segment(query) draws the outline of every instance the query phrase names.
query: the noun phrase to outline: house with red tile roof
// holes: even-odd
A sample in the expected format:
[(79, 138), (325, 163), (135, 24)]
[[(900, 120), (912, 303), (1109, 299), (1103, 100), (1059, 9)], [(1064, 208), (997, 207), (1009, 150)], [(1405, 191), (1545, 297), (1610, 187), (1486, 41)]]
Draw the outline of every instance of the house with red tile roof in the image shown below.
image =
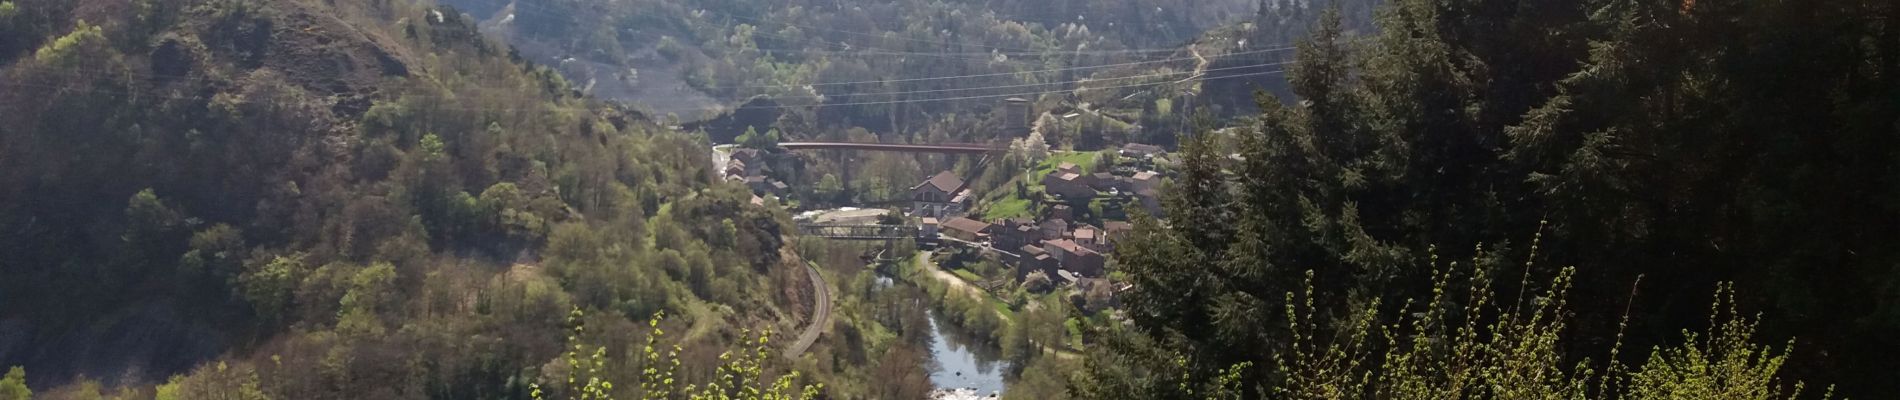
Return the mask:
[(1108, 251), (1102, 238), (1102, 230), (1093, 226), (1082, 224), (1074, 229), (1069, 236), (1075, 242), (1082, 247), (1101, 253)]
[(1104, 275), (1106, 260), (1103, 255), (1080, 245), (1071, 240), (1066, 239), (1044, 240), (1044, 251), (1051, 255), (1056, 259), (1062, 270), (1069, 271), (1078, 275), (1088, 277), (1100, 277)]
[(910, 188), (913, 205), (912, 215), (942, 218), (962, 214), (968, 207), (972, 197), (965, 181), (951, 171), (943, 171)]
[(1007, 219), (995, 221), (992, 233), (993, 247), (1000, 249), (1016, 249), (1026, 245), (1036, 245), (1040, 243), (1041, 238), (1041, 227), (1029, 219)]
[(1045, 176), (1042, 181), (1046, 192), (1063, 196), (1065, 200), (1075, 201), (1079, 200), (1084, 201), (1092, 198), (1096, 195), (1096, 191), (1090, 184), (1091, 177), (1075, 172), (1054, 171)]
[(992, 225), (972, 219), (960, 217), (955, 217), (941, 222), (941, 233), (961, 240), (980, 243), (988, 240)]

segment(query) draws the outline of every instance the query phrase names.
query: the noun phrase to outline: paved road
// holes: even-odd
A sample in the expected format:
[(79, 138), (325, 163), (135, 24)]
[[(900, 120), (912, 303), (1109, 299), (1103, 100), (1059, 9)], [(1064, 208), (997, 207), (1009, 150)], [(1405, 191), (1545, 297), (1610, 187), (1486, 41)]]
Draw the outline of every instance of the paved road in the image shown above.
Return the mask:
[(814, 287), (815, 301), (814, 313), (809, 324), (784, 354), (789, 358), (798, 358), (812, 346), (822, 333), (830, 324), (830, 315), (832, 307), (832, 299), (829, 292), (829, 285), (823, 279), (816, 267), (807, 261), (806, 266), (810, 279)]
[(711, 148), (712, 173), (716, 182), (722, 178), (729, 163), (732, 147), (729, 145), (716, 145)]

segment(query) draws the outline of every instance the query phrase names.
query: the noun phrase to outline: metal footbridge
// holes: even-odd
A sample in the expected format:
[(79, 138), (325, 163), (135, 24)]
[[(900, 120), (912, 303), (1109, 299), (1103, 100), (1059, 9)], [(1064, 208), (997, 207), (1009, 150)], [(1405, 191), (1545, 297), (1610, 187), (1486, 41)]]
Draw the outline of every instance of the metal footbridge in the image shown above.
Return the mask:
[(849, 224), (799, 224), (798, 229), (801, 235), (841, 240), (884, 240), (917, 239), (921, 237), (922, 231), (919, 227), (911, 225), (871, 225)]

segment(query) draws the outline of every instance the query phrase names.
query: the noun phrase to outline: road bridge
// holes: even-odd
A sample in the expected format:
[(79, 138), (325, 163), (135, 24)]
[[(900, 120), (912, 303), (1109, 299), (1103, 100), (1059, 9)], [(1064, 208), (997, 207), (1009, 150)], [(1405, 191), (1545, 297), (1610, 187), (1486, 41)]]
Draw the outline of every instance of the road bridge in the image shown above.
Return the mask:
[(825, 142), (785, 142), (778, 145), (788, 150), (848, 150), (871, 151), (926, 153), (970, 154), (983, 154), (995, 152), (1006, 151), (1007, 147), (983, 144), (901, 144), (879, 143)]
[(921, 228), (911, 225), (869, 225), (847, 224), (811, 224), (798, 224), (799, 231), (802, 235), (841, 240), (884, 240), (917, 239), (921, 237)]
[[(847, 142), (809, 142), (782, 142), (777, 145), (789, 151), (812, 150), (836, 150), (917, 153), (932, 153), (962, 155), (979, 155), (984, 157), (977, 165), (985, 165), (993, 154), (1008, 151), (1007, 146), (971, 143), (925, 144), (863, 143)], [(843, 176), (844, 189), (847, 194), (851, 193), (850, 185), (852, 170), (851, 158), (844, 152), (839, 152), (838, 156)]]

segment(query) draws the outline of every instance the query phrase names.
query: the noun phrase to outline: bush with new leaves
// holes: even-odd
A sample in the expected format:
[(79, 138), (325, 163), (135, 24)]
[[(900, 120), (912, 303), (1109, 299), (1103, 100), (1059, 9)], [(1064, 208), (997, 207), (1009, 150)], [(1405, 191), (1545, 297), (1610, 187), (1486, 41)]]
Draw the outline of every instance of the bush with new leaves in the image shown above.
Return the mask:
[[(650, 331), (641, 353), (645, 362), (640, 374), (639, 398), (653, 400), (673, 399), (714, 400), (814, 400), (825, 387), (821, 384), (797, 387), (798, 372), (791, 372), (772, 379), (765, 378), (766, 362), (771, 356), (769, 330), (754, 337), (749, 330), (742, 334), (743, 343), (754, 343), (755, 347), (727, 351), (718, 356), (722, 363), (717, 369), (713, 380), (704, 384), (683, 384), (676, 376), (680, 366), (681, 347), (675, 344), (662, 355), (660, 342), (666, 333), (658, 325), (665, 315), (661, 312), (648, 321)], [(610, 400), (616, 397), (615, 384), (609, 380), (607, 347), (597, 347), (584, 359), (588, 345), (582, 342), (584, 312), (576, 306), (569, 314), (568, 323), (572, 326), (564, 359), (567, 369), (565, 384), (559, 385), (530, 384), (530, 396), (536, 400), (564, 399), (585, 400)]]
[[(1704, 335), (1685, 330), (1682, 345), (1654, 348), (1646, 364), (1628, 367), (1620, 361), (1621, 335), (1603, 364), (1564, 362), (1559, 345), (1570, 317), (1566, 298), (1576, 272), (1573, 267), (1559, 270), (1542, 293), (1499, 305), (1481, 250), (1470, 265), (1468, 282), (1453, 283), (1457, 262), (1443, 268), (1432, 255), (1432, 297), (1424, 302), (1404, 304), (1395, 323), (1383, 324), (1377, 301), (1344, 318), (1347, 322), (1328, 336), (1316, 316), (1311, 271), (1302, 294), (1287, 293), (1286, 304), (1291, 340), (1273, 359), (1281, 379), (1270, 388), (1274, 397), (1291, 399), (1408, 398), (1582, 399), (1589, 398), (1653, 399), (1796, 399), (1803, 393), (1803, 383), (1787, 384), (1778, 376), (1792, 345), (1779, 350), (1753, 342), (1756, 322), (1737, 313), (1731, 285), (1718, 286), (1710, 313), (1710, 332)], [(1520, 287), (1529, 288), (1529, 267)], [(1832, 398), (1831, 387), (1822, 398)], [(1592, 366), (1607, 365), (1601, 372)]]

